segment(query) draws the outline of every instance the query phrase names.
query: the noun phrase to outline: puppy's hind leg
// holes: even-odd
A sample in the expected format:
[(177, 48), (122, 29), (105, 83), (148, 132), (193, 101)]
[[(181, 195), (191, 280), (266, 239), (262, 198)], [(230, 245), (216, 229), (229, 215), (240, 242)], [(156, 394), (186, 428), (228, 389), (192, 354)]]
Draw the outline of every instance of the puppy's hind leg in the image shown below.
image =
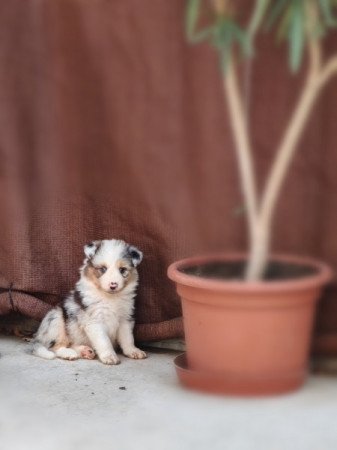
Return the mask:
[(53, 340), (49, 347), (49, 350), (52, 350), (57, 357), (63, 359), (70, 360), (74, 360), (79, 358), (75, 350), (68, 348), (70, 344), (66, 329), (65, 317), (64, 313), (61, 308), (55, 308), (53, 316), (48, 318), (48, 314), (44, 320), (46, 320), (48, 327), (48, 332), (49, 336), (53, 338)]
[(48, 312), (42, 321), (36, 334), (32, 342), (32, 353), (35, 355), (45, 359), (54, 359), (56, 356), (52, 350), (55, 345), (62, 337), (64, 333), (64, 320), (62, 314), (61, 308), (55, 308)]
[(79, 356), (77, 352), (72, 348), (70, 348), (63, 344), (60, 344), (60, 346), (56, 346), (53, 350), (54, 350), (57, 357), (61, 359), (70, 360), (75, 360), (79, 358)]
[(32, 343), (33, 347), (32, 348), (32, 353), (36, 356), (38, 356), (44, 359), (46, 359), (51, 360), (56, 358), (55, 352), (48, 350), (49, 349), (40, 343), (41, 342), (33, 341)]

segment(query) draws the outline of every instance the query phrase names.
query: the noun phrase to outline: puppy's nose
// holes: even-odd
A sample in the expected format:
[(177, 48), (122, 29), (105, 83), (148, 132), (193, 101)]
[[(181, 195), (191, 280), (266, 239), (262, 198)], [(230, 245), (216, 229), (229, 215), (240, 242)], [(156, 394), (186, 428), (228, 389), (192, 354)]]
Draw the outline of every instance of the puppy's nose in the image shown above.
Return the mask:
[(118, 283), (114, 282), (110, 283), (110, 289), (112, 290), (116, 290), (118, 286)]

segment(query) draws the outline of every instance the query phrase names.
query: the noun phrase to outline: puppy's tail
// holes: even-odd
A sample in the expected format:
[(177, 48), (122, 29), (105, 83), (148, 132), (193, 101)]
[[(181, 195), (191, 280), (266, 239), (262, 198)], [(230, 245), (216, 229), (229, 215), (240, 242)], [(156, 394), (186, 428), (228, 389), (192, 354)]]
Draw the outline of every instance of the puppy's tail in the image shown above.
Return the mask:
[(62, 310), (61, 308), (57, 307), (48, 312), (42, 321), (36, 334), (32, 342), (32, 354), (42, 358), (50, 360), (56, 357), (55, 353), (51, 350), (59, 340), (59, 337), (62, 332), (65, 333), (64, 328), (64, 322)]
[(55, 353), (49, 350), (40, 342), (36, 340), (35, 339), (32, 343), (32, 354), (41, 358), (50, 360), (55, 358), (56, 357)]

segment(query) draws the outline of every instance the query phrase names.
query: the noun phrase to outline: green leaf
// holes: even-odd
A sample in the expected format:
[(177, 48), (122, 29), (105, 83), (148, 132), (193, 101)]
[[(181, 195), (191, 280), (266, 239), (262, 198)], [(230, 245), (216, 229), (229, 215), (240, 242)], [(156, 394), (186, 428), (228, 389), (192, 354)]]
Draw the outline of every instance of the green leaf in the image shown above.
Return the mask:
[(189, 40), (193, 40), (196, 26), (199, 18), (200, 12), (201, 0), (188, 0), (186, 11), (186, 30), (187, 36)]
[[(252, 55), (252, 45), (248, 31), (242, 29), (234, 19), (225, 15), (216, 16), (213, 24), (201, 30), (197, 30), (202, 0), (188, 0), (186, 10), (186, 30), (189, 41), (193, 43), (198, 43), (205, 40), (209, 40), (213, 46), (218, 50), (222, 70), (226, 71), (231, 59), (234, 45), (238, 47), (242, 55), (246, 57)], [(271, 0), (258, 0), (260, 5), (265, 5)]]
[(259, 27), (263, 19), (268, 7), (270, 3), (270, 0), (257, 0), (256, 6), (254, 10), (254, 12), (248, 27), (248, 33), (251, 37), (255, 34)]
[(267, 20), (266, 24), (266, 28), (269, 30), (280, 17), (287, 4), (288, 2), (289, 4), (289, 0), (276, 0), (272, 3), (274, 3), (273, 7), (272, 7)]
[(284, 13), (280, 20), (280, 21), (276, 36), (278, 41), (281, 41), (282, 39), (287, 38), (287, 35), (291, 18), (291, 8), (287, 8)]
[(219, 52), (220, 63), (223, 71), (226, 72), (228, 65), (231, 60), (233, 47), (237, 44), (239, 47), (242, 54), (247, 57), (252, 55), (251, 43), (248, 35), (233, 19), (221, 17), (219, 18), (214, 26), (212, 36), (212, 44)]
[(251, 57), (253, 53), (251, 41), (247, 33), (238, 26), (237, 24), (233, 23), (233, 31), (235, 39), (240, 46), (242, 54), (247, 57)]
[(192, 36), (189, 37), (189, 41), (194, 44), (197, 44), (201, 42), (206, 40), (211, 37), (214, 31), (214, 26), (210, 26), (197, 32), (194, 32)]
[(326, 26), (331, 27), (333, 27), (337, 25), (337, 21), (335, 17), (333, 15), (333, 10), (332, 12), (333, 4), (336, 2), (331, 2), (331, 0), (318, 0), (320, 10), (324, 20)]
[(300, 0), (295, 0), (292, 6), (292, 12), (290, 17), (289, 32), (288, 36), (290, 48), (290, 66), (292, 71), (295, 72), (299, 69), (300, 64), (302, 60), (305, 39), (304, 20), (305, 16), (303, 8), (303, 4)]
[(306, 19), (306, 2), (314, 0), (275, 0), (274, 4), (269, 16), (268, 21), (269, 26), (279, 20), (277, 35), (278, 40), (287, 38), (289, 46), (289, 64), (292, 71), (296, 72), (299, 68), (302, 61), (304, 51), (304, 47), (306, 39), (305, 27)]
[(231, 59), (231, 50), (233, 42), (233, 35), (232, 22), (228, 19), (220, 18), (214, 27), (214, 30), (212, 38), (212, 42), (213, 46), (217, 49), (219, 53), (220, 65), (223, 72), (225, 72)]

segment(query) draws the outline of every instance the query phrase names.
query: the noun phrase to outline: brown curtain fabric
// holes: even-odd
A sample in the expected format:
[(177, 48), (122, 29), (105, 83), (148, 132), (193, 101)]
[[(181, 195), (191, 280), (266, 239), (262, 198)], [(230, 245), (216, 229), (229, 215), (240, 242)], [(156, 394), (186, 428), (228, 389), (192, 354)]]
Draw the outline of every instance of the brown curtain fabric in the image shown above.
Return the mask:
[[(245, 248), (244, 216), (236, 213), (241, 201), (233, 149), (216, 57), (206, 46), (191, 48), (185, 42), (182, 25), (184, 4), (181, 0), (57, 0), (0, 1), (0, 138), (1, 142), (0, 189), (1, 214), (0, 219), (0, 315), (15, 310), (38, 319), (73, 286), (83, 257), (82, 247), (88, 240), (106, 238), (123, 238), (144, 250), (145, 258), (140, 270), (141, 281), (137, 303), (137, 338), (154, 339), (180, 336), (182, 332), (180, 305), (173, 286), (166, 278), (166, 268), (173, 260), (192, 254), (207, 251)], [(311, 255), (324, 259), (337, 269), (337, 217), (336, 178), (337, 156), (336, 141), (337, 83), (336, 79), (325, 92), (313, 115), (286, 184), (275, 224), (274, 250)], [(284, 64), (285, 50), (266, 42), (261, 42), (260, 59), (252, 65), (250, 115), (259, 176), (263, 180), (281, 132), (287, 121), (299, 88), (301, 76), (290, 77)], [(317, 328), (320, 333), (337, 332), (336, 286), (334, 284), (321, 304)]]

